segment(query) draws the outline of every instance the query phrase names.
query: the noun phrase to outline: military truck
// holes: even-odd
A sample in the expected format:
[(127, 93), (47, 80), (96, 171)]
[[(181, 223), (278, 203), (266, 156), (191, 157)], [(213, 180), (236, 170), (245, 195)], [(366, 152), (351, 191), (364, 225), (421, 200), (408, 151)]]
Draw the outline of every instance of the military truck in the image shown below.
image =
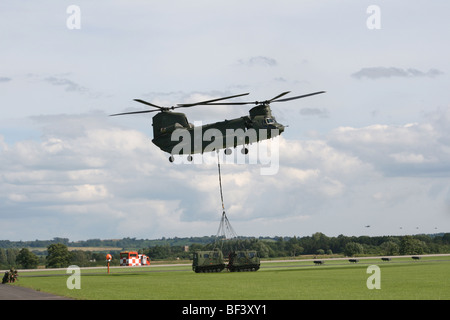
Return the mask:
[(218, 249), (207, 251), (198, 251), (194, 252), (193, 257), (193, 263), (192, 267), (193, 271), (197, 273), (202, 272), (221, 272), (225, 267), (225, 265), (222, 251)]
[(241, 271), (255, 271), (259, 270), (260, 266), (260, 258), (257, 251), (251, 250), (244, 250), (242, 251), (234, 251), (229, 254), (229, 260), (227, 268), (230, 272)]

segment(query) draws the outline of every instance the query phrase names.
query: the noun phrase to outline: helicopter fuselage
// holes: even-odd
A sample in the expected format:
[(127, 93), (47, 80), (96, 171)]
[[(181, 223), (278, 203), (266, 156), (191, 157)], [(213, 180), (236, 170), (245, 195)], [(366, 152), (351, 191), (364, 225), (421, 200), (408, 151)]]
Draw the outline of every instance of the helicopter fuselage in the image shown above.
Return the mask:
[[(269, 100), (249, 102), (221, 102), (225, 100), (248, 95), (249, 93), (235, 95), (193, 103), (181, 104), (170, 107), (162, 107), (140, 99), (133, 99), (138, 102), (157, 109), (117, 113), (110, 116), (134, 114), (140, 114), (152, 112), (158, 112), (153, 118), (153, 138), (152, 142), (162, 150), (171, 154), (169, 161), (174, 162), (174, 155), (188, 155), (188, 161), (192, 160), (192, 154), (201, 153), (226, 149), (225, 154), (231, 148), (239, 145), (246, 145), (275, 137), (281, 134), (285, 127), (276, 121), (271, 112), (270, 103), (284, 102), (324, 93), (326, 91), (320, 91), (293, 97), (280, 99), (291, 91), (286, 91)], [(187, 108), (200, 105), (246, 105), (255, 104), (253, 108), (249, 110), (249, 115), (233, 119), (200, 126), (195, 126), (189, 123), (185, 114), (171, 111), (177, 108)], [(242, 152), (247, 155), (248, 149), (244, 146)]]
[(265, 105), (260, 105), (250, 109), (250, 115), (200, 126), (195, 126), (189, 123), (185, 115), (186, 114), (168, 111), (159, 113), (153, 117), (153, 131), (154, 137), (152, 142), (162, 150), (172, 155), (177, 154), (191, 155), (192, 154), (214, 151), (221, 149), (237, 147), (239, 145), (246, 145), (275, 137), (284, 131), (284, 126), (276, 121), (272, 114), (269, 106)]

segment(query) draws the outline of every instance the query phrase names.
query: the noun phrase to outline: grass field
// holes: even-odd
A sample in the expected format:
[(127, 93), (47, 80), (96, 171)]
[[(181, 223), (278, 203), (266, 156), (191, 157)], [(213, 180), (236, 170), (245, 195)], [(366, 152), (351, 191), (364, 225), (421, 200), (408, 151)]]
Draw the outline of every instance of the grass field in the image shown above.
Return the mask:
[[(415, 299), (450, 300), (450, 256), (443, 257), (425, 257), (418, 261), (414, 261), (410, 258), (396, 258), (389, 262), (383, 262), (379, 259), (361, 259), (355, 265), (345, 260), (329, 260), (317, 267), (311, 260), (263, 263), (260, 270), (256, 272), (248, 272), (194, 273), (189, 265), (113, 268), (108, 275), (105, 269), (81, 269), (81, 289), (68, 289), (66, 284), (69, 276), (65, 271), (41, 271), (21, 273), (19, 282), (14, 284), (77, 299), (96, 300), (143, 300), (274, 300), (329, 299), (336, 300), (379, 299), (390, 300)], [(372, 274), (366, 272), (369, 265), (377, 265), (380, 269), (380, 289), (368, 289), (366, 282)]]

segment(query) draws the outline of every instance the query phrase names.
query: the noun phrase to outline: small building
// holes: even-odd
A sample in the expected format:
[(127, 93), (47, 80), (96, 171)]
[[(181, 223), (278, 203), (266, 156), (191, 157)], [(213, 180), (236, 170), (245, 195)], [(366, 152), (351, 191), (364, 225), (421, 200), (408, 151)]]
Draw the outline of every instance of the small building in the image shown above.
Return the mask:
[(150, 265), (150, 260), (146, 255), (140, 254), (139, 255), (137, 251), (124, 251), (120, 253), (120, 266), (141, 266)]

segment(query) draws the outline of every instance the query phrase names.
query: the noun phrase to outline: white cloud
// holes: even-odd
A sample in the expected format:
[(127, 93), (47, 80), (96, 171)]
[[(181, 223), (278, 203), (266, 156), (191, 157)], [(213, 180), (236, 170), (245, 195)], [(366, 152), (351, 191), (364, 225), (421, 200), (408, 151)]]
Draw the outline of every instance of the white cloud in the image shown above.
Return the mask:
[[(450, 167), (450, 155), (448, 147), (443, 139), (446, 135), (447, 130), (440, 124), (434, 120), (430, 122), (417, 123), (402, 125), (373, 125), (361, 128), (343, 127), (335, 129), (329, 137), (330, 144), (338, 149), (346, 151), (364, 161), (371, 164), (386, 174), (393, 175), (410, 175), (441, 172), (444, 175), (448, 175), (448, 170)], [(439, 121), (444, 120), (440, 117)]]
[(9, 149), (8, 148), (8, 146), (6, 142), (5, 141), (4, 136), (0, 135), (0, 151), (5, 150)]
[[(40, 141), (21, 141), (12, 145), (5, 145), (1, 150), (0, 188), (1, 212), (16, 212), (17, 216), (11, 226), (18, 226), (18, 217), (34, 222), (31, 230), (26, 223), (14, 234), (21, 239), (48, 238), (62, 235), (74, 239), (97, 237), (106, 238), (128, 236), (151, 238), (164, 236), (203, 235), (215, 234), (220, 220), (221, 206), (216, 164), (173, 165), (168, 162), (166, 155), (150, 142), (150, 137), (131, 129), (120, 128), (107, 121), (106, 115), (90, 114), (89, 115), (44, 117), (38, 119), (44, 133)], [(325, 140), (288, 140), (279, 136), (280, 169), (277, 175), (267, 176), (260, 175), (260, 164), (223, 164), (221, 169), (226, 212), (236, 232), (241, 235), (278, 235), (293, 231), (312, 233), (320, 226), (331, 234), (352, 233), (351, 220), (362, 225), (378, 210), (391, 211), (394, 216), (416, 210), (409, 205), (410, 200), (422, 199), (418, 209), (428, 202), (428, 190), (433, 190), (433, 201), (445, 197), (445, 192), (437, 191), (432, 180), (425, 180), (414, 173), (414, 169), (422, 172), (423, 168), (411, 167), (401, 175), (406, 178), (394, 177), (398, 165), (421, 165), (433, 157), (442, 166), (448, 165), (439, 148), (425, 149), (426, 146), (439, 146), (439, 131), (431, 122), (397, 126), (377, 125), (364, 128), (339, 128)], [(421, 138), (418, 151), (407, 144)], [(2, 223), (7, 223), (10, 217), (1, 215)], [(57, 124), (71, 123), (70, 130)], [(422, 186), (413, 188), (414, 182)], [(368, 209), (360, 211), (363, 205)], [(449, 189), (448, 183), (442, 187)]]
[(240, 59), (238, 62), (239, 64), (252, 67), (255, 66), (267, 66), (272, 67), (277, 66), (277, 62), (274, 58), (263, 56), (257, 56), (246, 59)]
[(375, 79), (381, 78), (400, 77), (410, 78), (419, 77), (426, 77), (433, 78), (443, 74), (443, 72), (434, 68), (430, 69), (426, 72), (421, 71), (414, 68), (405, 69), (393, 67), (369, 67), (367, 68), (363, 68), (359, 71), (352, 74), (352, 77), (360, 79), (362, 78)]
[(88, 184), (82, 185), (75, 185), (72, 187), (74, 190), (63, 192), (59, 194), (58, 198), (64, 201), (71, 202), (80, 202), (101, 201), (105, 201), (111, 197), (106, 187), (100, 184), (96, 185)]
[(403, 152), (392, 154), (390, 156), (396, 161), (400, 163), (411, 164), (416, 163), (414, 164), (419, 164), (427, 162), (433, 162), (433, 160), (431, 159), (426, 159), (424, 155), (420, 154)]
[(72, 91), (74, 92), (85, 93), (89, 90), (88, 89), (82, 86), (81, 86), (73, 81), (66, 78), (59, 78), (55, 77), (51, 76), (53, 77), (48, 77), (44, 79), (44, 80), (52, 85), (65, 87), (65, 90), (70, 92)]

